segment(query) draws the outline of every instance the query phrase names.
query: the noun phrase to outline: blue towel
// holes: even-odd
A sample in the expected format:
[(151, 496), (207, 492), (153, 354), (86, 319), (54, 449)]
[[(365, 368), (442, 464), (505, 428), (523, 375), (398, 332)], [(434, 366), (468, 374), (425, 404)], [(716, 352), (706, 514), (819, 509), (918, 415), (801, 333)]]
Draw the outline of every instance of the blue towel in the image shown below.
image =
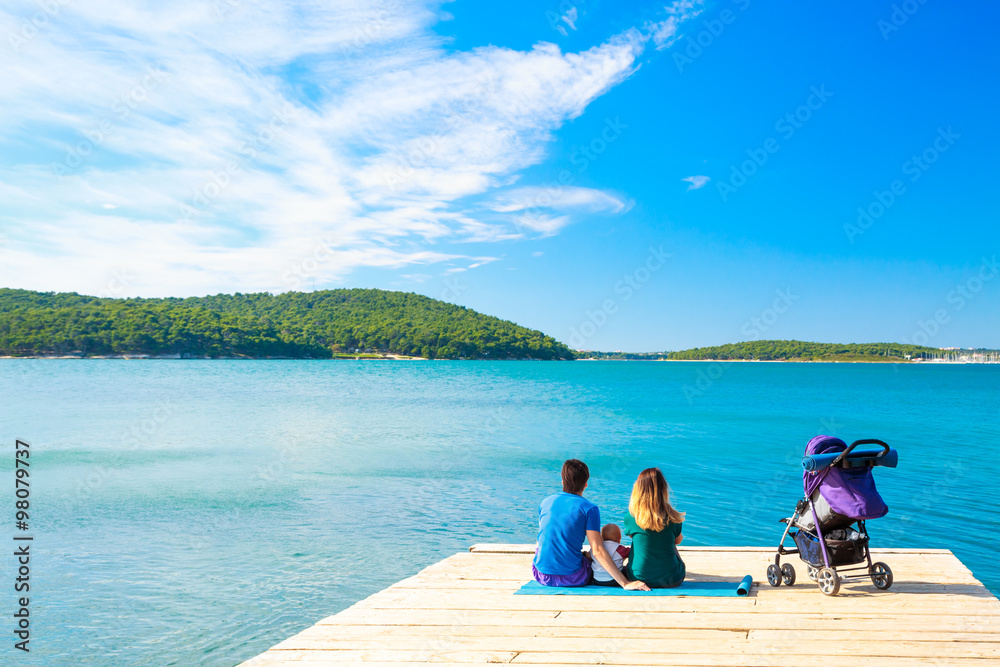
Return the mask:
[(751, 575), (746, 575), (741, 581), (721, 582), (701, 582), (687, 581), (674, 588), (660, 588), (649, 591), (629, 591), (616, 586), (553, 587), (542, 585), (535, 581), (528, 582), (513, 594), (518, 595), (580, 595), (603, 596), (695, 596), (728, 597), (747, 596), (753, 581)]

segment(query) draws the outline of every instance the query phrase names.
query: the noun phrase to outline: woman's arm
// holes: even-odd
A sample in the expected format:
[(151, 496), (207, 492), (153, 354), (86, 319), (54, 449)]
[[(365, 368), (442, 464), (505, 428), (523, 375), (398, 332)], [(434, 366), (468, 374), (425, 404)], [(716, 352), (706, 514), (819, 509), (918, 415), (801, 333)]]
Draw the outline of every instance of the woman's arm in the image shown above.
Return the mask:
[(675, 540), (675, 546), (680, 544), (683, 540), (683, 536), (681, 532), (680, 533), (682, 525), (678, 525), (678, 533)]
[(647, 591), (651, 589), (643, 581), (636, 581), (630, 582), (618, 569), (615, 565), (613, 560), (604, 547), (603, 540), (600, 532), (592, 530), (587, 530), (587, 535), (588, 541), (591, 547), (591, 552), (593, 559), (602, 565), (605, 569), (615, 580), (619, 585), (628, 590), (640, 590)]

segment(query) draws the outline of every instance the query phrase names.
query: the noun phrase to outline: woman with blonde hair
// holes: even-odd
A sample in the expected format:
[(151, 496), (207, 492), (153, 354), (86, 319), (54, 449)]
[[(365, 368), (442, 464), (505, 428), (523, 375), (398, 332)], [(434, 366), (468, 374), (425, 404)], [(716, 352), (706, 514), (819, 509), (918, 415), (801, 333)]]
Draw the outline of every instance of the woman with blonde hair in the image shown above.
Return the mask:
[(669, 487), (659, 468), (648, 468), (640, 473), (633, 487), (627, 515), (625, 519), (625, 534), (632, 538), (631, 554), (623, 572), (629, 579), (645, 581), (648, 586), (655, 588), (670, 588), (680, 585), (686, 574), (685, 566), (678, 553), (676, 547), (683, 539), (681, 532), (684, 514), (674, 509), (669, 502)]

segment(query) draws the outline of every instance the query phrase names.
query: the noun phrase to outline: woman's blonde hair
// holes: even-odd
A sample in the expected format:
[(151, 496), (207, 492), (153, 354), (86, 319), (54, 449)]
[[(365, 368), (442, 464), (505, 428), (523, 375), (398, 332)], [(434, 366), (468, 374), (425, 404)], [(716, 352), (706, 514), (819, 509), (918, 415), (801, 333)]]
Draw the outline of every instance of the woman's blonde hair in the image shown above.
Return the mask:
[(638, 526), (644, 530), (658, 532), (671, 523), (682, 523), (686, 514), (673, 509), (669, 501), (669, 487), (662, 473), (659, 468), (647, 468), (640, 473), (633, 487), (629, 505), (629, 512), (634, 518)]

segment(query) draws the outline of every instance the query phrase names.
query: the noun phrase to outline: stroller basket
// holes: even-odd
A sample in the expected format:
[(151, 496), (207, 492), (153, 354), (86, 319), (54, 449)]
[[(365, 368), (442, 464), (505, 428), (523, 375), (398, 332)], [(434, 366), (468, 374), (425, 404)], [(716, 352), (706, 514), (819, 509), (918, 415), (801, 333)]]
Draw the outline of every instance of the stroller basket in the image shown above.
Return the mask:
[[(825, 540), (831, 566), (842, 566), (858, 564), (866, 561), (868, 557), (868, 535), (862, 535), (855, 539), (839, 540), (826, 538)], [(801, 559), (813, 567), (820, 568), (825, 566), (822, 550), (819, 540), (814, 536), (805, 531), (799, 531), (792, 535)]]

